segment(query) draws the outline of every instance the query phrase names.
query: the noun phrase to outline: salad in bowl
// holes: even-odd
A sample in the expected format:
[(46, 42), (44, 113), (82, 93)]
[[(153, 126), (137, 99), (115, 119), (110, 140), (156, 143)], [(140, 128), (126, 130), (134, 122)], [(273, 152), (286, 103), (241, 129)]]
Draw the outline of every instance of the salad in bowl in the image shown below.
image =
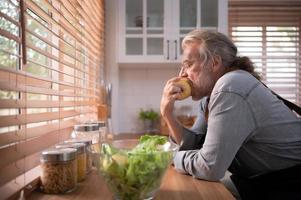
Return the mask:
[(174, 154), (178, 149), (177, 145), (170, 143), (166, 136), (158, 136), (144, 135), (138, 140), (129, 139), (112, 141), (111, 143), (104, 143), (100, 145), (92, 145), (89, 150), (92, 155), (94, 163), (96, 166), (99, 173), (104, 179), (107, 185), (113, 194), (115, 199), (124, 200), (152, 199), (160, 186), (162, 178), (171, 162)]

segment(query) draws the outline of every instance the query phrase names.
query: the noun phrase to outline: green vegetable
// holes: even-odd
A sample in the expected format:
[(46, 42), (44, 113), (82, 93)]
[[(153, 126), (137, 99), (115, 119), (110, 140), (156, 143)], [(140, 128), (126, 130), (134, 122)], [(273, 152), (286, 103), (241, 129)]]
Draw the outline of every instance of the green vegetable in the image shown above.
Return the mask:
[(117, 149), (105, 143), (102, 147), (102, 152), (104, 156), (102, 156), (100, 170), (108, 183), (108, 185), (113, 193), (115, 194), (118, 199), (127, 200), (143, 199), (149, 197), (150, 194), (154, 189), (159, 188), (162, 177), (172, 158), (172, 152), (160, 150), (159, 146), (165, 144), (169, 140), (164, 136), (154, 136), (146, 135), (141, 137), (137, 146), (131, 150), (123, 150)]
[(143, 120), (147, 120), (154, 121), (158, 119), (159, 119), (159, 114), (155, 111), (151, 109), (149, 110), (144, 111), (146, 110), (141, 109), (139, 113), (139, 119)]

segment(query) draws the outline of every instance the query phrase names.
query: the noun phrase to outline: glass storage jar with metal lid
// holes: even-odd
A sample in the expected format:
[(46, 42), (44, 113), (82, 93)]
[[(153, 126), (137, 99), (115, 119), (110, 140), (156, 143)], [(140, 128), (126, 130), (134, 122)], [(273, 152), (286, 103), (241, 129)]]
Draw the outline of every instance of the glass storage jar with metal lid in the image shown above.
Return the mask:
[(92, 144), (92, 140), (90, 139), (70, 139), (63, 142), (67, 144), (78, 143), (83, 143), (85, 144), (86, 154), (86, 172), (89, 173), (91, 171), (92, 167), (92, 160), (91, 156), (88, 152), (88, 147)]
[(99, 141), (99, 134), (100, 136), (99, 129), (99, 125), (95, 123), (91, 124), (92, 123), (88, 123), (84, 124), (79, 124), (74, 126), (74, 137), (78, 139), (91, 139), (93, 144), (98, 143)]
[(63, 148), (61, 149), (52, 149), (44, 150), (41, 155), (40, 159), (41, 165), (41, 188), (43, 192), (53, 194), (60, 194), (64, 193), (69, 192), (76, 188), (77, 178), (77, 164), (76, 149), (72, 148)]
[(93, 124), (97, 124), (99, 129), (99, 142), (97, 143), (101, 143), (107, 140), (107, 136), (108, 128), (107, 130), (106, 122), (104, 121), (98, 121), (91, 123)]
[(56, 145), (56, 148), (73, 148), (77, 149), (77, 181), (80, 182), (85, 180), (86, 176), (87, 168), (86, 164), (87, 160), (86, 155), (86, 151), (85, 144), (83, 143), (62, 143), (64, 144), (60, 144)]

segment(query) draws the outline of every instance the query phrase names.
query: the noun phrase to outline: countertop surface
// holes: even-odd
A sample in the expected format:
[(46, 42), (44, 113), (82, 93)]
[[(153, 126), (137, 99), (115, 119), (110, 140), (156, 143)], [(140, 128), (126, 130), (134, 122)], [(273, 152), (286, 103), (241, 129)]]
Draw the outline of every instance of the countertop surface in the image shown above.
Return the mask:
[[(210, 182), (193, 178), (193, 177), (179, 173), (171, 166), (167, 171), (163, 179), (160, 189), (156, 194), (154, 199), (159, 200), (202, 200), (231, 200), (235, 199), (229, 191), (225, 187), (222, 183), (216, 182)], [(76, 190), (67, 194), (57, 195), (50, 195), (44, 194), (38, 191), (34, 191), (27, 199), (32, 200), (38, 199), (39, 200), (65, 200), (70, 199), (75, 200), (82, 199), (97, 200), (95, 199), (108, 200), (112, 200), (113, 198), (112, 193), (108, 189), (101, 177), (97, 175), (96, 169), (93, 169), (84, 182), (78, 184)]]

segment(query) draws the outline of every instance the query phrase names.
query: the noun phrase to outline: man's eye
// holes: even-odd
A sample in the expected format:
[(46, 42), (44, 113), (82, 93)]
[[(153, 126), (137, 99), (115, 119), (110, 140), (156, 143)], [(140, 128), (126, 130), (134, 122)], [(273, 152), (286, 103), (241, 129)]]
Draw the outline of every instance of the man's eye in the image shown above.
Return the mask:
[(192, 63), (184, 62), (186, 63), (181, 64), (180, 67), (181, 70), (185, 70), (189, 68), (194, 64)]
[(186, 63), (181, 66), (184, 68), (188, 68), (190, 65)]
[(192, 63), (186, 63), (185, 66), (185, 68), (188, 68), (192, 66)]

